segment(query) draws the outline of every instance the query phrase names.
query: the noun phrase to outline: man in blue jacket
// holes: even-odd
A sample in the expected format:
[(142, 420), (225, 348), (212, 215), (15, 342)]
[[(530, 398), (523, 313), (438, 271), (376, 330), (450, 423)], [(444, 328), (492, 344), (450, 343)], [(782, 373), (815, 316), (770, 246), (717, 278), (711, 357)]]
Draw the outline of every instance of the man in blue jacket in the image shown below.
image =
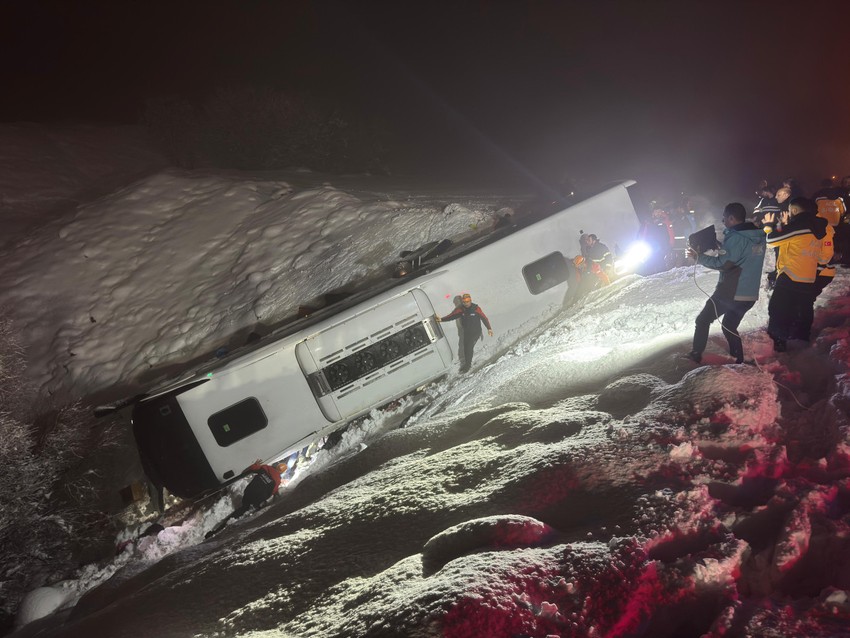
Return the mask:
[(690, 247), (687, 254), (706, 267), (720, 271), (720, 276), (715, 290), (696, 319), (692, 350), (688, 357), (699, 363), (707, 343), (710, 326), (713, 321), (722, 317), (721, 325), (729, 346), (729, 351), (737, 363), (743, 363), (743, 345), (737, 329), (743, 317), (754, 305), (758, 297), (766, 244), (765, 233), (752, 223), (746, 221), (746, 210), (741, 203), (729, 203), (723, 212), (724, 238), (717, 256), (711, 256), (706, 253), (699, 255)]

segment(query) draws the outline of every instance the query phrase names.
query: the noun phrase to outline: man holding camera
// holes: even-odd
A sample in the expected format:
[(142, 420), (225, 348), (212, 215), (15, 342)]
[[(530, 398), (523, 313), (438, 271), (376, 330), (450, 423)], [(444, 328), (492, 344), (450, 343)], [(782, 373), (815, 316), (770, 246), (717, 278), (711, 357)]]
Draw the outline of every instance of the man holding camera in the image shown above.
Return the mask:
[(765, 233), (754, 224), (746, 221), (747, 211), (741, 203), (729, 203), (723, 213), (724, 234), (723, 241), (716, 257), (705, 253), (699, 255), (693, 247), (688, 247), (687, 254), (704, 266), (721, 272), (715, 290), (696, 319), (692, 350), (687, 356), (699, 364), (707, 343), (710, 326), (713, 321), (722, 317), (721, 325), (732, 355), (737, 363), (743, 363), (743, 345), (737, 329), (744, 315), (754, 306), (759, 294), (761, 272), (765, 253)]

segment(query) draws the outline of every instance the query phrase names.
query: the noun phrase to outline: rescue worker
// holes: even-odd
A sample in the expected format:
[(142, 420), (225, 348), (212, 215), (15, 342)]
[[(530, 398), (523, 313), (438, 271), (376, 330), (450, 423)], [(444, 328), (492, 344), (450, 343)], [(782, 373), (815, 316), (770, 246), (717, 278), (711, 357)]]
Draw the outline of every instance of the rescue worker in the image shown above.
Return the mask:
[[(464, 334), (463, 330), (458, 330), (458, 346), (457, 351), (458, 361), (463, 360), (464, 356)], [(463, 302), (462, 295), (454, 295), (453, 302), (455, 309), (463, 308)]]
[(764, 230), (768, 247), (778, 249), (776, 282), (768, 308), (769, 314), (768, 333), (773, 341), (775, 352), (785, 352), (788, 338), (800, 338), (808, 340), (813, 318), (813, 309), (818, 263), (821, 257), (822, 241), (827, 235), (825, 219), (815, 216), (815, 203), (805, 198), (790, 199), (788, 212), (782, 214), (780, 226), (775, 214), (767, 214), (764, 218)]
[[(821, 189), (814, 194), (813, 198), (817, 207), (817, 215), (826, 219), (833, 230), (833, 236), (829, 239), (834, 253), (830, 256), (831, 263), (847, 263), (846, 259), (850, 256), (850, 226), (847, 222), (847, 206), (850, 201), (850, 194), (844, 186), (832, 186), (832, 179), (824, 179), (821, 184)], [(834, 276), (834, 268), (831, 268), (831, 275), (827, 273), (828, 277)], [(820, 292), (826, 284), (820, 287)]]
[(595, 234), (588, 234), (581, 237), (583, 242), (582, 251), (582, 255), (589, 264), (591, 271), (607, 285), (613, 276), (614, 272), (614, 261), (612, 253), (604, 243), (600, 242)]
[(686, 198), (673, 209), (669, 216), (672, 230), (674, 234), (673, 257), (672, 262), (674, 266), (680, 266), (685, 265), (689, 236), (697, 231), (695, 219), (688, 209)]
[(834, 243), (835, 231), (831, 225), (827, 225), (825, 230), (826, 234), (821, 241), (821, 247), (818, 260), (816, 281), (815, 279), (813, 298), (816, 299), (821, 294), (826, 286), (834, 280), (836, 269), (832, 262), (834, 255)]
[(257, 459), (254, 464), (245, 469), (240, 476), (254, 475), (244, 490), (241, 503), (238, 508), (206, 534), (204, 538), (209, 538), (224, 528), (229, 520), (240, 518), (250, 509), (260, 509), (274, 495), (278, 493), (282, 475), (287, 469), (286, 463), (279, 463), (275, 465), (263, 464), (261, 460)]
[(437, 323), (459, 320), (458, 329), (460, 342), (462, 346), (462, 354), (460, 358), (460, 372), (465, 373), (470, 369), (475, 345), (482, 337), (482, 323), (486, 326), (489, 337), (493, 337), (493, 331), (490, 322), (481, 308), (473, 302), (470, 293), (463, 293), (461, 300), (461, 306), (457, 307), (450, 313), (444, 317), (436, 317)]
[(743, 363), (743, 345), (737, 329), (744, 315), (754, 306), (759, 294), (761, 272), (765, 255), (765, 234), (754, 223), (746, 221), (747, 214), (744, 206), (738, 202), (726, 205), (722, 218), (724, 226), (722, 247), (717, 256), (698, 254), (691, 246), (687, 250), (688, 256), (695, 259), (704, 266), (721, 272), (716, 288), (695, 320), (695, 330), (693, 340), (693, 348), (688, 357), (699, 363), (707, 343), (711, 323), (722, 316), (721, 326), (729, 347), (729, 351), (737, 363)]
[[(578, 301), (581, 297), (605, 284), (601, 278), (596, 274), (588, 271), (586, 259), (581, 255), (577, 255), (572, 261), (573, 268), (570, 269), (569, 285), (563, 303), (566, 308)], [(607, 282), (607, 276), (604, 281)]]
[(653, 250), (645, 265), (645, 274), (660, 272), (669, 268), (672, 262), (673, 248), (675, 244), (675, 235), (667, 213), (654, 202), (651, 202), (652, 212), (650, 218), (644, 220), (639, 231), (638, 238), (650, 245)]
[(821, 182), (821, 187), (813, 196), (817, 210), (817, 215), (824, 218), (833, 228), (838, 226), (846, 212), (846, 203), (844, 199), (846, 196), (846, 191), (839, 187), (833, 187), (831, 179), (826, 179)]

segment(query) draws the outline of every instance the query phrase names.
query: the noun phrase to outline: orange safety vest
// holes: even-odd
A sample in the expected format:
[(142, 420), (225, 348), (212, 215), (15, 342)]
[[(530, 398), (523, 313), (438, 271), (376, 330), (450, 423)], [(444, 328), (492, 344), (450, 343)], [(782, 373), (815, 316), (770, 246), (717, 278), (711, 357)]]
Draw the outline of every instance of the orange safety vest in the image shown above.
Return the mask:
[(834, 199), (829, 199), (826, 197), (816, 198), (817, 212), (817, 216), (826, 219), (830, 226), (834, 227), (838, 225), (846, 211), (845, 205), (842, 199), (838, 198)]

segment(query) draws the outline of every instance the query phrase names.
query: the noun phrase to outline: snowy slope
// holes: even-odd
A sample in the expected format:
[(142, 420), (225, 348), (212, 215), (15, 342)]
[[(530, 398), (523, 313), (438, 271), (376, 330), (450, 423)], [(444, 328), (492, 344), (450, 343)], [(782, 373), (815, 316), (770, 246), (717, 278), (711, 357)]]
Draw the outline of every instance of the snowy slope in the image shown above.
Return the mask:
[(252, 329), (294, 316), (299, 305), (313, 301), (324, 293), (371, 275), (389, 272), (401, 251), (449, 237), (460, 239), (492, 228), (494, 216), (505, 206), (523, 202), (524, 195), (410, 197), (407, 193), (375, 192), (373, 180), (361, 179), (358, 189), (344, 190), (310, 173), (259, 177), (170, 171), (155, 174), (77, 208), (70, 220), (31, 235), (0, 259), (0, 306), (9, 310), (23, 334), (29, 358), (28, 372), (43, 392), (82, 396), (111, 388), (113, 398), (132, 393), (183, 362), (214, 352), (218, 347), (241, 344)]
[[(848, 635), (847, 572), (850, 556), (846, 473), (849, 462), (846, 374), (850, 356), (850, 279), (844, 275), (831, 291), (833, 311), (819, 312), (820, 337), (814, 351), (773, 357), (755, 333), (748, 335), (762, 366), (697, 366), (658, 349), (651, 328), (638, 336), (645, 360), (638, 370), (623, 369), (618, 379), (580, 390), (564, 382), (563, 370), (589, 351), (582, 345), (565, 345), (560, 336), (580, 319), (597, 323), (622, 304), (629, 286), (605, 299), (593, 298), (578, 314), (567, 311), (549, 327), (471, 378), (449, 379), (430, 391), (443, 407), (401, 429), (386, 429), (389, 414), (378, 413), (348, 433), (340, 449), (319, 452), (312, 467), (294, 480), (266, 512), (235, 524), (209, 542), (201, 538), (238, 500), (238, 486), (185, 520), (175, 521), (156, 539), (144, 539), (111, 564), (54, 587), (68, 604), (106, 576), (112, 579), (83, 597), (71, 612), (68, 626), (45, 634), (63, 636), (144, 636), (154, 624), (162, 636), (473, 636), (558, 635), (563, 636)], [(546, 362), (530, 386), (546, 386), (527, 402), (478, 399), (475, 380), (523, 378), (528, 356)], [(807, 387), (804, 376), (822, 365), (835, 365), (836, 394)], [(679, 272), (638, 281), (647, 294), (670, 292)], [(811, 410), (795, 408), (790, 391)], [(715, 336), (709, 351), (722, 350)]]
[(144, 175), (163, 168), (167, 163), (147, 139), (143, 129), (127, 126), (112, 127), (72, 124), (0, 123), (0, 218), (3, 228), (0, 247), (17, 241), (28, 232), (73, 210), (75, 206), (107, 193)]

